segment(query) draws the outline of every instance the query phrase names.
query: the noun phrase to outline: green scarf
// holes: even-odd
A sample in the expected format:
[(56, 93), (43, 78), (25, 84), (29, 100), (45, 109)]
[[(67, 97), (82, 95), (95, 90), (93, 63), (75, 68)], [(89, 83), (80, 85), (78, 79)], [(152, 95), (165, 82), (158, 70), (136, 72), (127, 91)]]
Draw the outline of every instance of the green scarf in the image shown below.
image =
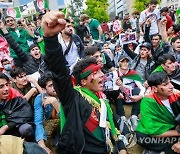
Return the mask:
[(160, 65), (151, 73), (160, 72), (164, 72), (164, 70), (162, 66)]
[[(42, 41), (38, 43), (38, 45), (40, 48), (41, 53), (44, 55), (45, 55), (45, 51), (44, 46), (45, 46), (44, 41), (43, 39)], [(43, 32), (42, 28), (40, 28), (40, 36), (42, 37), (44, 33)]]
[[(91, 91), (85, 88), (79, 86), (75, 86), (74, 89), (78, 91), (82, 96), (84, 98), (94, 107), (99, 109), (101, 104), (101, 103), (98, 97)], [(115, 139), (117, 138), (117, 133), (113, 120), (113, 113), (109, 104), (108, 101), (104, 100), (105, 103), (107, 108), (107, 115), (109, 120), (110, 126), (111, 131)], [(60, 125), (60, 129), (62, 133), (62, 130), (66, 121), (66, 119), (64, 113), (63, 107), (61, 104), (60, 111), (60, 122), (61, 120)]]
[(151, 135), (159, 135), (175, 127), (175, 121), (173, 116), (166, 107), (162, 104), (157, 102), (158, 101), (154, 98), (144, 97), (141, 102), (141, 106), (140, 108), (141, 114), (140, 112), (141, 117), (138, 123), (138, 126), (136, 130), (143, 133)]

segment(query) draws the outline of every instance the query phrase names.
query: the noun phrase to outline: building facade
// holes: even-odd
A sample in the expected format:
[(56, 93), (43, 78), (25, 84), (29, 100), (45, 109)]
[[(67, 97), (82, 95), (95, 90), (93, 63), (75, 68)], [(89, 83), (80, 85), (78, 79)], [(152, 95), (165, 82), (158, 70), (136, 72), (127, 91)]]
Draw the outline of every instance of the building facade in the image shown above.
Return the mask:
[(167, 7), (171, 6), (173, 9), (177, 9), (180, 8), (180, 0), (161, 0), (161, 5), (159, 6), (163, 7), (167, 6)]
[(110, 20), (113, 20), (117, 14), (116, 4), (116, 0), (108, 0), (109, 5), (108, 9), (108, 13), (110, 17)]
[(108, 0), (109, 4), (108, 11), (109, 16), (110, 14), (110, 19), (113, 14), (115, 16), (113, 17), (118, 16), (121, 18), (123, 18), (123, 16), (127, 13), (129, 13), (131, 15), (134, 9), (133, 10), (133, 5), (135, 0)]

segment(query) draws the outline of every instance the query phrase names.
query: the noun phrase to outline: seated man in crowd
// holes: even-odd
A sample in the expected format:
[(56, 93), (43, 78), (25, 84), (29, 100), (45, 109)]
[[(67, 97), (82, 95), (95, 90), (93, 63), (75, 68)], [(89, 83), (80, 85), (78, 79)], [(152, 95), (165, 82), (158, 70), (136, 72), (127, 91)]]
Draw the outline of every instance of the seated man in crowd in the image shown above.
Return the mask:
[[(24, 28), (18, 28), (17, 25), (16, 21), (13, 17), (9, 16), (6, 16), (5, 19), (5, 25), (3, 25), (4, 29), (6, 29), (6, 26), (9, 33), (22, 49), (26, 54), (29, 54), (29, 48), (27, 40), (34, 37), (34, 35), (31, 30), (30, 30), (26, 24), (26, 21), (24, 20), (21, 21), (22, 25), (23, 23)], [(22, 62), (18, 57), (16, 54), (14, 49), (10, 48), (10, 54), (14, 61), (16, 67), (17, 66), (22, 67)], [(3, 34), (2, 31), (1, 34)]]
[(179, 35), (180, 35), (180, 24), (173, 24), (169, 29), (168, 27), (167, 33), (168, 37), (168, 41), (171, 42), (171, 39)]
[[(34, 103), (34, 122), (36, 127), (35, 130), (35, 138), (38, 145), (45, 149), (47, 152), (48, 153), (52, 151), (47, 147), (46, 148), (45, 142), (47, 139), (46, 131), (43, 126), (44, 120), (53, 119), (55, 118), (58, 119), (60, 118), (56, 115), (59, 113), (60, 105), (56, 92), (55, 92), (52, 80), (52, 76), (49, 74), (45, 74), (47, 75), (43, 75), (38, 81), (39, 85), (44, 89), (45, 93), (42, 93), (37, 96)], [(58, 136), (59, 130), (59, 119), (58, 121), (58, 127), (54, 128), (52, 128), (55, 132), (56, 133), (55, 136)], [(50, 127), (52, 127), (51, 125)]]
[(136, 71), (141, 77), (143, 82), (145, 82), (150, 74), (153, 70), (155, 66), (155, 63), (153, 59), (152, 58), (151, 53), (151, 49), (152, 47), (150, 43), (146, 42), (143, 43), (139, 46), (140, 48), (139, 54), (137, 54), (131, 51), (128, 47), (128, 45), (124, 45), (124, 49), (130, 58), (134, 60), (132, 62), (130, 68)]
[(11, 68), (12, 70), (12, 65), (10, 61), (9, 60), (5, 58), (6, 59), (2, 59), (1, 62), (3, 69), (3, 73), (7, 76), (8, 76), (9, 79), (12, 80), (12, 78), (10, 74)]
[(166, 53), (170, 53), (173, 54), (173, 49), (171, 45), (168, 41), (167, 33), (166, 31), (166, 27), (167, 19), (165, 18), (163, 18), (160, 22), (161, 27), (160, 32), (160, 33), (152, 35), (153, 36), (149, 37), (149, 31), (151, 27), (151, 20), (147, 20), (146, 22), (145, 35), (144, 37), (145, 41), (151, 43), (152, 47), (151, 51), (152, 57), (154, 60), (156, 64), (157, 67), (158, 63), (158, 60), (159, 56), (160, 56)]
[(179, 63), (180, 63), (180, 36), (175, 36), (177, 37), (172, 38), (171, 42), (173, 49), (176, 61)]
[(133, 131), (136, 129), (138, 120), (138, 116), (140, 112), (140, 102), (144, 95), (145, 91), (145, 89), (142, 84), (142, 80), (140, 76), (138, 75), (136, 71), (129, 69), (129, 61), (128, 57), (124, 56), (121, 56), (119, 59), (119, 65), (118, 74), (119, 78), (117, 79), (116, 83), (120, 88), (120, 93), (116, 100), (116, 106), (117, 114), (121, 116), (121, 124), (128, 122), (126, 121), (125, 112), (123, 107), (123, 103), (131, 103), (132, 105), (132, 107), (131, 116), (129, 120)]
[[(153, 92), (152, 93), (147, 95), (143, 98), (141, 102), (140, 113), (141, 117), (138, 123), (138, 126), (136, 130), (136, 135), (138, 144), (139, 144), (146, 149), (144, 154), (152, 152), (159, 154), (162, 151), (168, 154), (175, 154), (173, 153), (178, 151), (176, 151), (179, 144), (178, 141), (179, 136), (180, 138), (180, 131), (179, 127), (180, 121), (180, 95), (179, 91), (177, 92), (174, 91), (174, 88), (169, 79), (169, 78), (165, 72), (155, 72), (150, 75), (148, 79), (148, 83), (150, 87), (151, 87)], [(174, 148), (176, 150), (173, 152)], [(175, 145), (172, 144), (176, 143)], [(180, 146), (179, 149), (180, 151)]]
[(121, 56), (127, 56), (129, 58), (130, 62), (130, 64), (132, 60), (123, 49), (122, 46), (118, 45), (115, 46), (114, 55), (114, 64), (116, 68), (119, 68), (119, 65), (118, 61)]
[(34, 141), (34, 131), (32, 126), (33, 124), (33, 113), (31, 108), (27, 101), (25, 100), (21, 94), (10, 86), (9, 85), (9, 80), (7, 76), (5, 74), (1, 73), (0, 74), (0, 102), (1, 110), (4, 114), (5, 116), (4, 120), (6, 120), (6, 122), (0, 129), (0, 135), (6, 134), (11, 135), (19, 136), (23, 138), (28, 141)]
[(101, 52), (100, 48), (96, 46), (91, 46), (93, 47), (87, 47), (84, 52), (84, 57), (88, 56), (93, 57), (97, 60), (97, 64), (103, 64), (102, 72), (103, 70), (104, 74), (105, 72), (109, 72), (110, 70), (114, 70), (114, 65), (109, 56), (105, 53), (101, 53)]
[[(20, 92), (29, 103), (31, 106), (33, 110), (33, 108), (34, 100), (36, 95), (38, 94), (36, 93), (41, 93), (42, 91), (41, 87), (38, 84), (36, 80), (31, 77), (28, 77), (26, 74), (25, 70), (23, 68), (15, 67), (15, 68), (11, 70), (10, 74), (13, 79), (12, 81), (13, 81), (11, 85), (14, 88)], [(30, 85), (33, 84), (33, 86)]]
[(107, 54), (111, 60), (112, 62), (114, 58), (114, 56), (110, 48), (109, 49), (109, 44), (106, 42), (104, 42), (101, 52)]
[(0, 21), (0, 28), (4, 34), (6, 39), (10, 46), (14, 51), (17, 55), (19, 59), (23, 62), (23, 67), (27, 74), (32, 74), (36, 72), (39, 72), (41, 74), (45, 73), (48, 69), (46, 63), (44, 61), (44, 57), (43, 57), (39, 48), (37, 44), (33, 44), (29, 47), (30, 53), (31, 54), (26, 53), (23, 49), (16, 41), (6, 29), (2, 21)]
[[(79, 61), (76, 65), (73, 70), (73, 74), (79, 86), (74, 88), (70, 79), (68, 68), (66, 66), (66, 61), (63, 55), (62, 47), (58, 42), (57, 34), (62, 31), (65, 26), (65, 20), (63, 19), (64, 15), (60, 12), (51, 11), (47, 13), (43, 16), (42, 26), (44, 33), (45, 48), (47, 59), (47, 63), (53, 75), (53, 81), (55, 89), (60, 100), (62, 105), (60, 109), (65, 111), (60, 113), (61, 123), (61, 132), (57, 148), (59, 153), (101, 153), (108, 153), (113, 152), (121, 154), (127, 153), (125, 149), (124, 144), (119, 136), (117, 136), (117, 131), (114, 124), (112, 112), (108, 102), (104, 99), (104, 95), (102, 95), (104, 74), (101, 70), (102, 65), (100, 63), (98, 66), (96, 59), (88, 57)], [(107, 124), (107, 118), (110, 126), (110, 129)]]
[(180, 66), (178, 65), (176, 65), (176, 60), (174, 56), (170, 54), (165, 54), (161, 56), (160, 56), (158, 60), (158, 61), (161, 65), (156, 68), (153, 72), (153, 73), (156, 72), (166, 72), (172, 83), (176, 89), (180, 90)]

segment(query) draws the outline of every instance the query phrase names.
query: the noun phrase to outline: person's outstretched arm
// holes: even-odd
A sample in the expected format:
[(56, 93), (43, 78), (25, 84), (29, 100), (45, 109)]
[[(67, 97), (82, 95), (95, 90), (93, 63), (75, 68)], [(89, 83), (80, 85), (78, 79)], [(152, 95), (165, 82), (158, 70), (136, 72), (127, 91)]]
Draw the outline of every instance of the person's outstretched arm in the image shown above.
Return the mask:
[(64, 19), (64, 14), (60, 12), (52, 11), (47, 13), (43, 16), (42, 25), (43, 30), (44, 34), (45, 49), (46, 55), (45, 60), (47, 63), (49, 68), (52, 73), (54, 78), (53, 79), (54, 86), (58, 96), (61, 102), (64, 107), (69, 107), (73, 103), (74, 97), (74, 91), (69, 74), (69, 70), (66, 66), (66, 62), (65, 58), (63, 54), (62, 48), (58, 41), (58, 33), (64, 29), (66, 23)]
[(130, 58), (133, 59), (137, 56), (137, 54), (130, 50), (128, 44), (124, 44), (126, 45), (123, 45), (123, 49)]
[(28, 60), (28, 56), (19, 45), (14, 39), (11, 35), (7, 30), (5, 26), (1, 20), (0, 22), (0, 28), (2, 31), (4, 35), (4, 36), (6, 39), (9, 45), (14, 51), (23, 62), (26, 62)]

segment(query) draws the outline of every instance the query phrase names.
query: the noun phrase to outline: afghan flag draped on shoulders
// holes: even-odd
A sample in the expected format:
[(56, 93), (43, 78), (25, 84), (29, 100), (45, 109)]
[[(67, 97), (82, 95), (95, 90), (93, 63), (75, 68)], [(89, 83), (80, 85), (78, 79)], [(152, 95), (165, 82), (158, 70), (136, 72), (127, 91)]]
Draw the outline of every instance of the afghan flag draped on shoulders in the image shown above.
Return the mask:
[[(141, 102), (140, 113), (141, 117), (138, 123), (138, 126), (136, 130), (142, 133), (150, 135), (158, 135), (162, 134), (171, 129), (175, 127), (175, 118), (172, 114), (155, 94), (150, 94), (152, 95), (146, 96), (144, 97)], [(175, 103), (177, 100), (174, 94), (170, 96), (169, 99), (170, 104), (173, 103)]]
[(122, 78), (132, 79), (133, 80), (137, 81), (142, 82), (142, 80), (138, 73), (134, 70), (129, 70), (128, 73), (123, 75)]
[[(101, 107), (101, 103), (100, 99), (102, 99), (97, 97), (102, 97), (104, 93), (98, 92), (95, 94), (91, 91), (88, 89), (84, 88), (80, 86), (75, 86), (74, 89), (80, 93), (84, 99), (88, 101), (92, 106), (96, 108), (100, 108)], [(109, 125), (112, 133), (116, 140), (118, 132), (116, 128), (115, 129), (115, 125), (113, 119), (113, 113), (111, 109), (110, 105), (108, 101), (103, 99), (105, 103), (105, 105), (107, 108), (107, 116), (109, 121)], [(60, 111), (60, 117), (61, 119), (60, 126), (61, 124), (60, 129), (62, 133), (62, 130), (65, 124), (66, 120), (64, 113), (64, 110), (62, 105), (61, 104)], [(97, 135), (97, 131), (98, 132), (96, 128), (94, 129), (92, 130), (94, 130), (94, 134), (96, 134), (96, 136), (99, 136), (100, 134)], [(99, 125), (98, 123), (97, 127)], [(93, 134), (93, 131), (92, 132)]]

